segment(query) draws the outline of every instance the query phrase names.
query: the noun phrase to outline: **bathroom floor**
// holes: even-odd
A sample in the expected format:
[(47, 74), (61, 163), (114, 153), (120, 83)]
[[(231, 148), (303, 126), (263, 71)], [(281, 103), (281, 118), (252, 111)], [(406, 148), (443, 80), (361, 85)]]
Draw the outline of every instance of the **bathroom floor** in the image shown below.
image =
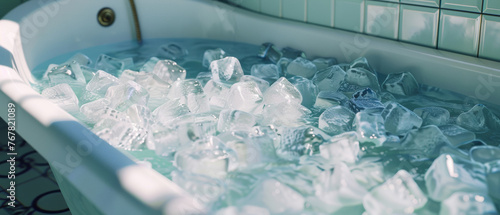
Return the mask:
[(23, 214), (38, 215), (52, 214), (61, 215), (69, 215), (71, 214), (61, 193), (57, 183), (46, 160), (40, 155), (25, 141), (17, 134), (15, 142), (17, 155), (16, 157), (15, 190), (16, 201), (14, 208), (8, 205), (9, 202), (7, 189), (9, 189), (9, 184), (11, 180), (7, 178), (9, 167), (7, 152), (7, 124), (2, 120), (0, 120), (0, 203), (0, 215), (8, 214), (9, 215), (25, 215)]

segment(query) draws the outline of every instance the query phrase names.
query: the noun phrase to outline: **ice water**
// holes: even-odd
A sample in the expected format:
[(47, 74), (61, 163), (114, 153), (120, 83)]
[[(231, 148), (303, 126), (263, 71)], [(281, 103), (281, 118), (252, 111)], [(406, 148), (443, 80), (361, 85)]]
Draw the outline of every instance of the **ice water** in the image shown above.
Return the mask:
[(500, 203), (500, 121), (496, 105), (463, 103), (467, 98), (444, 90), (419, 84), (409, 70), (385, 76), (370, 65), (370, 59), (361, 57), (351, 62), (342, 62), (330, 57), (308, 58), (305, 52), (291, 47), (279, 47), (269, 43), (257, 45), (199, 39), (157, 39), (144, 41), (141, 46), (132, 42), (115, 44), (83, 50), (54, 58), (38, 66), (32, 74), (40, 80), (35, 87), (47, 99), (73, 115), (109, 144), (135, 157), (139, 163), (145, 163), (176, 183), (205, 207), (209, 214), (497, 214)]

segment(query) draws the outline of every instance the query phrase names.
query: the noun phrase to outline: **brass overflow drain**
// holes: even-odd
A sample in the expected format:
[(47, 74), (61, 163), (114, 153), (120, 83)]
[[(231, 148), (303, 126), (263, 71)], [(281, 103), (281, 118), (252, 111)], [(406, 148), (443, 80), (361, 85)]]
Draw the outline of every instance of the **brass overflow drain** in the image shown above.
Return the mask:
[(98, 21), (100, 25), (105, 27), (109, 26), (113, 24), (115, 20), (115, 15), (114, 11), (110, 8), (102, 8), (98, 13)]

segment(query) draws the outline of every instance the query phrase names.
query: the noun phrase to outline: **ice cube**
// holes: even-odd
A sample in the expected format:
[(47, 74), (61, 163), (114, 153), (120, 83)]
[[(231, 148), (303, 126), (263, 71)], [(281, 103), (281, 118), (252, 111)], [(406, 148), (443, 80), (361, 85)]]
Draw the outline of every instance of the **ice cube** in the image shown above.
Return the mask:
[(108, 107), (109, 109), (110, 102), (108, 99), (102, 98), (85, 104), (80, 107), (80, 112), (86, 116), (86, 120), (90, 120), (88, 122), (95, 123), (102, 119), (107, 110)]
[(428, 157), (435, 157), (439, 156), (439, 151), (441, 147), (445, 146), (450, 144), (448, 140), (437, 126), (433, 125), (427, 125), (429, 126), (424, 126), (417, 129), (412, 130), (406, 135), (402, 141), (401, 145), (405, 148), (415, 150), (416, 155), (417, 154), (421, 153)]
[(197, 74), (196, 79), (197, 80), (199, 81), (203, 88), (206, 84), (206, 83), (212, 79), (212, 73), (210, 72), (201, 72)]
[(123, 82), (130, 81), (134, 81), (140, 84), (141, 84), (140, 82), (145, 80), (152, 76), (152, 73), (148, 73), (143, 71), (139, 72), (127, 69), (123, 71), (119, 78), (119, 81)]
[(110, 102), (110, 107), (111, 107), (119, 111), (123, 111), (133, 104), (137, 104), (146, 106), (149, 99), (149, 95), (146, 89), (141, 86), (135, 82), (131, 81), (128, 81), (123, 83), (123, 82), (118, 85), (112, 86), (108, 88), (105, 98), (107, 98)]
[(178, 80), (184, 80), (186, 77), (186, 70), (175, 62), (176, 61), (168, 60), (159, 60), (153, 69), (153, 73), (159, 77), (162, 80), (170, 84)]
[(105, 96), (106, 93), (109, 87), (114, 86), (119, 84), (119, 79), (104, 71), (100, 70), (98, 70), (94, 77), (91, 80), (86, 86), (86, 90), (98, 95), (102, 97)]
[(204, 175), (215, 178), (224, 178), (227, 173), (231, 157), (236, 157), (236, 153), (230, 149), (226, 148), (221, 140), (215, 137), (210, 137), (205, 139), (201, 139), (195, 142), (192, 147), (178, 151), (175, 155), (175, 166), (181, 170), (197, 174)]
[(372, 158), (365, 158), (358, 160), (357, 164), (352, 167), (351, 171), (356, 181), (367, 190), (370, 190), (376, 186), (382, 184), (385, 180), (384, 166), (379, 160), (378, 158)]
[(475, 132), (485, 132), (489, 130), (489, 129), (486, 122), (487, 121), (486, 117), (484, 113), (487, 108), (483, 105), (481, 104), (477, 104), (468, 111), (461, 114), (457, 117), (456, 121), (457, 125), (458, 125), (468, 130)]
[(427, 199), (416, 183), (408, 172), (404, 170), (399, 170), (393, 177), (389, 179), (383, 184), (371, 190), (369, 194), (364, 197), (363, 202), (364, 207), (369, 214), (413, 214), (415, 210), (422, 207), (427, 203)]
[(488, 186), (490, 196), (497, 200), (496, 201), (500, 200), (500, 160), (495, 160), (497, 161), (489, 162), (488, 164), (487, 169), (487, 177), (486, 175)]
[(256, 123), (255, 117), (251, 114), (243, 111), (237, 110), (224, 110), (220, 112), (218, 124), (218, 131), (220, 132), (235, 131), (240, 130), (249, 131)]
[(149, 76), (143, 80), (139, 80), (139, 84), (145, 88), (148, 92), (150, 97), (149, 96), (148, 106), (150, 109), (154, 109), (163, 104), (168, 98), (168, 93), (171, 87), (172, 86), (168, 83), (159, 78), (158, 76), (154, 74), (150, 74), (150, 76)]
[(47, 72), (47, 76), (50, 82), (51, 86), (54, 86), (60, 84), (65, 83), (79, 87), (81, 87), (85, 85), (86, 84), (86, 80), (80, 67), (80, 66), (81, 65), (76, 62), (70, 62), (68, 63), (59, 65), (51, 67)]
[(208, 99), (203, 90), (200, 83), (198, 81), (191, 79), (185, 80), (179, 80), (173, 83), (171, 88), (166, 98), (173, 100), (178, 99), (181, 104), (186, 104), (189, 109), (192, 113), (199, 113), (206, 112), (210, 110), (210, 105), (209, 107)]
[(403, 106), (395, 102), (389, 102), (381, 114), (384, 118), (385, 122), (384, 124), (386, 131), (396, 135), (401, 135), (406, 133), (412, 129), (419, 128), (422, 123), (422, 119), (416, 114), (410, 110)]
[(151, 112), (149, 108), (145, 106), (134, 104), (133, 103), (124, 113), (127, 115), (131, 122), (137, 124), (139, 127), (146, 128), (153, 122), (153, 118), (151, 116)]
[(377, 95), (373, 90), (369, 88), (365, 88), (354, 93), (350, 101), (349, 102), (349, 106), (354, 112), (365, 111), (363, 112), (376, 113), (381, 113), (384, 109), (384, 105), (378, 100)]
[(154, 110), (152, 113), (153, 118), (161, 124), (166, 125), (168, 125), (170, 121), (174, 120), (176, 118), (184, 115), (190, 113), (190, 112), (188, 108), (185, 104), (180, 103), (179, 100), (167, 100), (166, 102)]
[(160, 59), (159, 59), (156, 57), (152, 57), (141, 67), (140, 71), (143, 71), (147, 73), (152, 73), (154, 69), (154, 68)]
[(436, 158), (431, 166), (427, 171), (425, 175), (425, 182), (428, 192), (428, 196), (435, 201), (442, 201), (450, 197), (453, 193), (460, 192), (470, 192), (480, 194), (487, 194), (488, 190), (486, 180), (484, 167), (477, 163), (471, 162), (467, 160), (447, 154), (443, 154)]
[(332, 106), (345, 105), (349, 100), (343, 93), (332, 91), (320, 91), (317, 96), (316, 101), (314, 105), (314, 108), (322, 109), (326, 109), (332, 107)]
[(301, 212), (304, 208), (305, 200), (303, 196), (296, 191), (278, 181), (274, 179), (266, 179), (257, 185), (251, 193), (250, 193), (245, 201), (248, 204), (264, 207), (268, 209), (272, 214), (288, 214)]
[(327, 159), (332, 164), (337, 164), (341, 162), (351, 163), (355, 163), (358, 159), (360, 149), (359, 146), (358, 135), (354, 132), (346, 132), (335, 136), (330, 139), (324, 144), (319, 146), (321, 156)]
[(188, 50), (186, 49), (177, 44), (171, 43), (169, 44), (165, 44), (159, 47), (158, 52), (158, 56), (165, 57), (163, 58), (174, 60), (181, 60), (186, 56), (188, 55)]
[(287, 74), (290, 75), (301, 76), (309, 79), (313, 77), (317, 70), (316, 65), (315, 65), (310, 61), (301, 57), (299, 57), (289, 63), (287, 67)]
[(457, 192), (452, 195), (441, 203), (441, 206), (439, 214), (442, 215), (457, 215), (480, 214), (492, 214), (490, 215), (498, 214), (491, 198), (487, 195), (482, 195), (474, 193)]
[(211, 62), (217, 60), (222, 59), (226, 57), (226, 55), (225, 51), (219, 48), (215, 49), (206, 50), (203, 55), (202, 65), (205, 67), (209, 67), (211, 64)]
[(423, 126), (430, 125), (434, 125), (438, 126), (447, 124), (448, 121), (450, 117), (450, 115), (449, 111), (443, 108), (439, 107), (421, 107), (423, 108), (418, 108), (414, 109), (414, 111), (417, 115), (423, 119), (422, 127)]
[(58, 85), (44, 89), (41, 93), (41, 95), (57, 105), (66, 111), (71, 114), (75, 114), (79, 112), (79, 101), (77, 97), (71, 87), (67, 84), (58, 84)]
[(320, 131), (312, 127), (304, 126), (299, 127), (295, 127), (281, 128), (279, 132), (281, 136), (281, 140), (279, 144), (276, 149), (276, 154), (280, 157), (287, 160), (294, 160), (298, 159), (301, 155), (311, 155), (319, 153), (319, 148), (321, 144), (325, 141), (326, 136)]
[(84, 78), (85, 76), (86, 83), (88, 83), (94, 76), (97, 72), (98, 71), (97, 69), (86, 66), (84, 66), (80, 65), (80, 70), (81, 68)]
[(267, 59), (274, 63), (277, 63), (280, 59), (282, 57), (282, 53), (271, 43), (265, 43), (261, 45), (261, 47), (260, 51), (258, 55), (259, 57)]
[(374, 72), (375, 72), (371, 67), (368, 62), (368, 60), (364, 57), (360, 57), (354, 60), (353, 60), (349, 66), (349, 68), (362, 68), (369, 71)]
[(358, 184), (350, 170), (345, 163), (341, 162), (335, 165), (333, 173), (329, 170), (323, 171), (315, 182), (315, 196), (308, 199), (313, 208), (317, 211), (329, 214), (336, 212), (342, 208), (362, 204), (363, 197), (368, 193), (366, 189)]
[(255, 64), (257, 65), (253, 65), (251, 69), (251, 75), (257, 77), (261, 78), (270, 82), (274, 82), (276, 80), (280, 78), (279, 69), (277, 65), (273, 64)]
[(102, 139), (108, 142), (110, 145), (132, 151), (138, 150), (142, 150), (145, 146), (145, 140), (147, 136), (147, 132), (141, 127), (130, 122), (124, 121), (119, 119), (105, 118), (96, 123), (96, 124), (92, 130), (94, 133)]
[(488, 166), (487, 164), (490, 162), (500, 161), (500, 147), (490, 146), (474, 146), (470, 151), (470, 157), (472, 161), (480, 163), (485, 164)]
[(255, 82), (239, 82), (232, 85), (229, 92), (227, 102), (227, 107), (231, 109), (244, 111), (246, 112), (253, 113), (256, 111), (260, 113), (262, 106), (263, 97), (260, 90)]
[(380, 87), (376, 75), (372, 72), (360, 67), (352, 68), (346, 71), (346, 75), (344, 81), (342, 81), (339, 91), (349, 94), (368, 87), (376, 91), (380, 91)]
[(171, 174), (172, 176), (172, 181), (186, 191), (193, 197), (203, 204), (207, 205), (211, 204), (217, 200), (220, 196), (224, 194), (226, 188), (224, 184), (221, 180), (216, 179), (202, 175), (192, 174), (188, 172), (173, 171)]
[(275, 145), (278, 145), (279, 138), (276, 132), (273, 128), (265, 126), (255, 126), (252, 130), (248, 137), (244, 138), (243, 144), (235, 145), (238, 147), (234, 149), (238, 151), (238, 156), (240, 163), (240, 165), (244, 166), (255, 167), (261, 165), (266, 165), (270, 162), (274, 162), (276, 158), (276, 153)]
[(287, 72), (287, 68), (290, 63), (291, 61), (292, 63), (292, 59), (286, 58), (281, 58), (277, 63), (278, 69), (279, 67), (280, 76), (285, 76), (283, 75), (288, 74)]
[(216, 82), (212, 80), (209, 80), (204, 87), (203, 90), (207, 96), (207, 98), (209, 101), (210, 106), (214, 109), (222, 109), (226, 107), (227, 106), (227, 102), (230, 89), (230, 87), (228, 84), (224, 84)]
[(476, 135), (472, 132), (465, 129), (457, 125), (451, 124), (446, 124), (448, 125), (443, 125), (439, 126), (439, 128), (442, 132), (448, 139), (450, 143), (454, 146), (457, 146), (464, 142), (470, 141), (475, 139)]
[(300, 57), (305, 59), (306, 58), (306, 54), (302, 51), (294, 48), (288, 47), (286, 47), (281, 50), (281, 51), (283, 55), (282, 56), (283, 58), (287, 58), (294, 59)]
[(408, 96), (413, 95), (418, 93), (419, 87), (417, 82), (413, 76), (410, 72), (405, 72), (401, 73), (397, 73), (389, 74), (385, 80), (382, 85), (384, 89), (394, 94), (400, 95), (403, 96)]
[(385, 130), (383, 117), (379, 114), (365, 112), (361, 111), (356, 114), (353, 121), (353, 127), (359, 136), (359, 142), (369, 142), (373, 143), (377, 146), (381, 146), (385, 141), (387, 139), (385, 134)]
[(215, 60), (210, 64), (210, 68), (212, 73), (212, 80), (213, 80), (220, 83), (225, 83), (230, 84), (238, 82), (243, 75), (243, 71), (241, 66), (240, 63), (237, 58), (233, 57), (226, 57), (224, 58), (219, 60)]
[(244, 205), (246, 206), (239, 207), (231, 206), (223, 208), (217, 211), (214, 215), (257, 215), (255, 214), (262, 215), (271, 215), (271, 213), (265, 208), (255, 206), (251, 205)]
[(84, 54), (80, 53), (78, 53), (74, 55), (69, 59), (65, 62), (68, 63), (75, 62), (82, 66), (89, 66), (92, 62), (92, 61), (89, 57)]
[(279, 79), (269, 87), (263, 95), (263, 102), (266, 104), (278, 104), (284, 102), (288, 102), (295, 103), (299, 104), (302, 103), (302, 96), (297, 88), (289, 82), (286, 78), (283, 77)]
[(461, 150), (465, 152), (469, 152), (472, 147), (477, 146), (484, 146), (487, 144), (482, 141), (483, 140), (475, 139), (476, 140), (467, 141), (459, 144), (454, 147), (456, 147)]
[(335, 106), (329, 108), (322, 113), (319, 118), (318, 128), (322, 129), (322, 130), (331, 135), (335, 135), (340, 134), (344, 132), (350, 131), (353, 119), (354, 119), (355, 113), (343, 106)]
[(245, 75), (241, 77), (240, 82), (244, 82), (251, 81), (256, 83), (261, 92), (265, 92), (269, 87), (270, 86), (269, 82), (265, 80), (254, 76), (249, 75)]
[(286, 126), (293, 127), (303, 125), (306, 123), (306, 118), (310, 116), (311, 111), (305, 107), (297, 103), (293, 102), (283, 102), (278, 104), (271, 104), (265, 105), (263, 109), (262, 118), (260, 124), (263, 125)]
[(336, 65), (335, 66), (329, 67), (322, 70), (319, 70), (315, 75), (312, 80), (318, 87), (319, 91), (337, 91), (340, 87), (341, 84), (345, 77), (346, 73), (343, 69)]
[(318, 91), (317, 86), (310, 80), (306, 78), (299, 76), (294, 76), (289, 79), (290, 83), (294, 85), (296, 89), (298, 89), (301, 94), (303, 99), (301, 104), (309, 108), (313, 107)]
[(133, 62), (132, 58), (120, 59), (116, 58), (103, 54), (98, 57), (95, 66), (96, 69), (103, 70), (115, 76), (119, 76), (123, 70), (128, 69), (133, 67)]
[(336, 64), (337, 62), (338, 61), (334, 58), (316, 58), (311, 62), (316, 65), (317, 70), (320, 71), (332, 66)]

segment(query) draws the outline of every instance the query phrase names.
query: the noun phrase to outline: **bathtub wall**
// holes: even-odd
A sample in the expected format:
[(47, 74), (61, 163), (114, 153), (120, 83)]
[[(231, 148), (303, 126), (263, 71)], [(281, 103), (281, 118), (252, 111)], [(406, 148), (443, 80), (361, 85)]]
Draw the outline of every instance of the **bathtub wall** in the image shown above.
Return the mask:
[(256, 12), (278, 17), (334, 28), (376, 36), (454, 52), (492, 60), (500, 61), (500, 0), (364, 0), (222, 0)]

